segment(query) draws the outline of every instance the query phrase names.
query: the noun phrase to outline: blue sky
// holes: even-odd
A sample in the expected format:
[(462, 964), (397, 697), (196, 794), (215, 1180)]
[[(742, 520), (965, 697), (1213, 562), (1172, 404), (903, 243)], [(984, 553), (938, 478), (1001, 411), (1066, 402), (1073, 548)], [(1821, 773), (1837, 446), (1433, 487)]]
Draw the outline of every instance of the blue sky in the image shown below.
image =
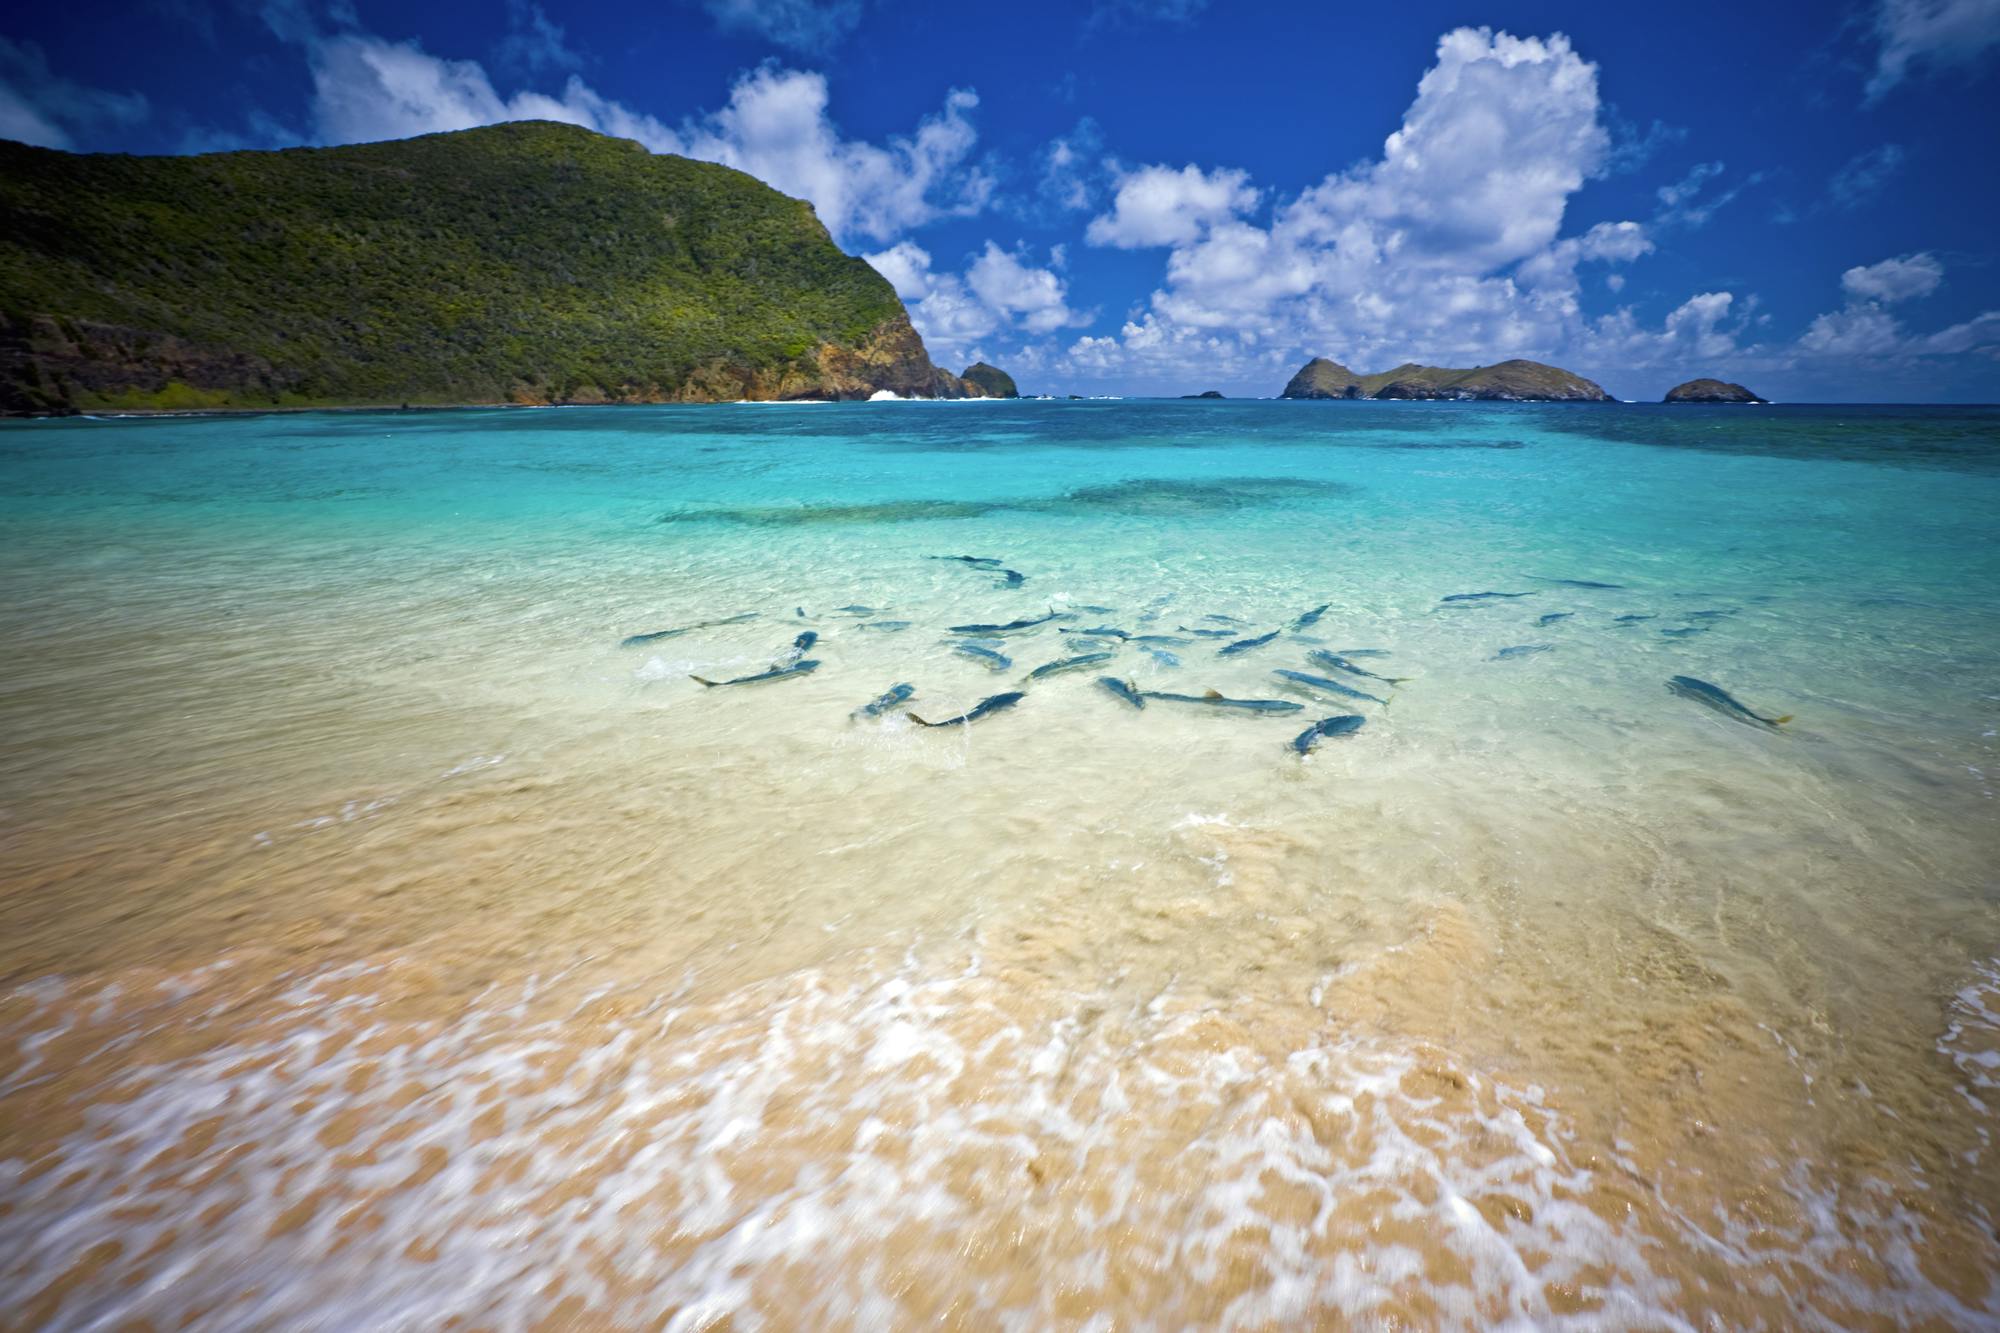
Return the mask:
[(2000, 0), (1874, 0), (1803, 4), (1412, 3), (1395, 6), (1124, 0), (972, 7), (903, 0), (657, 0), (596, 3), (163, 0), (126, 6), (80, 2), (11, 9), (0, 21), (0, 135), (81, 151), (179, 152), (361, 141), (534, 116), (564, 119), (739, 167), (813, 202), (837, 240), (895, 281), (940, 364), (994, 360), (1035, 391), (1273, 394), (1308, 355), (1329, 355), (1359, 370), (1533, 356), (1588, 373), (1620, 397), (1651, 398), (1696, 373), (1741, 380), (1776, 399), (2000, 401)]

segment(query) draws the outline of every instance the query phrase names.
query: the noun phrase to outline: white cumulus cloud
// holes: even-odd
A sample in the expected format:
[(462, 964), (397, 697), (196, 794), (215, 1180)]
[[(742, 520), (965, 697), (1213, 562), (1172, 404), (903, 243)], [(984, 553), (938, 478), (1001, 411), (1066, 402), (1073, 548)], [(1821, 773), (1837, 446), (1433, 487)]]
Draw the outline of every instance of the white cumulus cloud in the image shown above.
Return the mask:
[(1809, 353), (1840, 356), (1882, 356), (1896, 352), (1902, 346), (1903, 334), (1899, 321), (1880, 305), (1863, 303), (1817, 316), (1799, 339), (1800, 347)]
[(413, 42), (391, 42), (367, 34), (347, 33), (315, 41), (310, 50), (313, 83), (312, 118), (319, 141), (333, 144), (383, 140), (527, 119), (557, 120), (645, 141), (660, 141), (670, 133), (662, 123), (599, 96), (579, 78), (570, 76), (560, 96), (527, 91), (503, 98), (479, 62), (435, 57)]
[(1164, 166), (1147, 166), (1119, 175), (1111, 211), (1091, 219), (1085, 238), (1092, 245), (1138, 248), (1184, 245), (1195, 240), (1207, 227), (1255, 208), (1259, 197), (1243, 171), (1220, 169), (1208, 173), (1191, 164), (1178, 170)]
[(1852, 298), (1890, 304), (1928, 295), (1941, 284), (1944, 271), (1942, 264), (1930, 253), (1919, 253), (1884, 260), (1872, 265), (1851, 267), (1842, 274), (1842, 289)]
[[(1571, 196), (1608, 167), (1612, 140), (1601, 122), (1596, 72), (1560, 34), (1540, 39), (1468, 28), (1445, 34), (1399, 129), (1385, 140), (1380, 158), (1333, 174), (1259, 218), (1260, 193), (1242, 172), (1153, 166), (1123, 175), (1111, 210), (1095, 219), (1085, 238), (1098, 245), (1167, 245), (1166, 281), (1114, 340), (1129, 369), (1165, 376), (1265, 373), (1306, 353), (1333, 354), (1365, 370), (1407, 359), (1444, 360), (1547, 352), (1581, 330), (1578, 265), (1627, 263), (1653, 248), (1645, 227), (1636, 222), (1602, 223), (1573, 237), (1560, 234)], [(1080, 369), (1109, 370), (1114, 353), (1102, 338), (1073, 345), (1070, 360)]]
[(1847, 301), (1842, 309), (1818, 315), (1798, 340), (1797, 349), (1809, 358), (1870, 358), (1878, 361), (1983, 352), (2000, 358), (2000, 311), (1987, 311), (1972, 319), (1928, 335), (1909, 333), (1888, 307), (1929, 295), (1941, 285), (1945, 268), (1932, 254), (1920, 252), (1847, 269), (1840, 278)]
[(1050, 267), (1041, 267), (989, 240), (961, 274), (935, 271), (931, 254), (910, 240), (864, 257), (893, 285), (935, 360), (955, 366), (987, 356), (982, 344), (993, 338), (1045, 334), (1086, 322), (1087, 316), (1068, 307), (1066, 284), (1055, 269), (1061, 255), (1053, 256)]
[(1034, 334), (1047, 333), (1079, 322), (1078, 315), (1067, 306), (1066, 285), (1053, 269), (1033, 266), (1013, 252), (1005, 251), (989, 240), (966, 271), (966, 284), (981, 303)]
[(829, 115), (829, 88), (823, 74), (766, 65), (741, 75), (723, 108), (674, 126), (598, 93), (577, 75), (570, 75), (556, 94), (525, 90), (503, 95), (480, 62), (438, 57), (412, 41), (392, 42), (365, 32), (304, 36), (313, 80), (311, 115), (317, 141), (334, 144), (382, 140), (526, 119), (551, 119), (637, 140), (651, 149), (729, 165), (810, 202), (836, 239), (888, 240), (937, 217), (970, 215), (987, 206), (995, 184), (988, 173), (970, 160), (977, 144), (975, 92), (953, 89), (938, 112), (922, 119), (913, 132), (877, 143), (846, 138)]
[(932, 288), (931, 259), (930, 253), (914, 242), (905, 240), (884, 251), (864, 256), (868, 263), (890, 282), (899, 298), (907, 302), (917, 301), (929, 294)]
[(914, 133), (877, 144), (844, 138), (828, 115), (828, 86), (822, 74), (766, 66), (739, 79), (725, 107), (664, 136), (654, 147), (739, 168), (787, 193), (810, 200), (834, 236), (886, 240), (940, 216), (967, 216), (982, 210), (991, 199), (995, 183), (986, 172), (968, 161), (978, 141), (971, 114), (979, 104), (977, 94), (959, 88), (948, 93), (941, 111), (924, 119)]

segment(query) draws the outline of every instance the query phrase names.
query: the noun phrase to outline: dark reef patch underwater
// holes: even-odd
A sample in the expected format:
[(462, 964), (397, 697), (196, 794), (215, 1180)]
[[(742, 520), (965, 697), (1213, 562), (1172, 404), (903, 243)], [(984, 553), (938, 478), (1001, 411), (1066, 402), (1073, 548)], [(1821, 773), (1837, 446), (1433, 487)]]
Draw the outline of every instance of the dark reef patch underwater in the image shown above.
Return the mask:
[(679, 510), (658, 515), (658, 523), (724, 523), (769, 527), (891, 523), (979, 518), (1010, 513), (1082, 518), (1102, 516), (1169, 517), (1227, 513), (1241, 510), (1350, 495), (1355, 488), (1344, 483), (1287, 477), (1236, 477), (1212, 480), (1136, 479), (1080, 487), (1059, 495), (978, 500), (907, 499), (874, 503), (775, 505)]

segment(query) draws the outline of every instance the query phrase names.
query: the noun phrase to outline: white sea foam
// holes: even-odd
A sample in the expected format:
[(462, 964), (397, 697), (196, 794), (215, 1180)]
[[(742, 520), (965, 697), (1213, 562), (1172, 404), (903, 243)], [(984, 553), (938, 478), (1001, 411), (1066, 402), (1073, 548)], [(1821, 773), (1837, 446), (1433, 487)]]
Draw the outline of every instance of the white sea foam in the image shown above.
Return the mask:
[[(1339, 1319), (1458, 1326), (1694, 1328), (1688, 1311), (1733, 1295), (1688, 1287), (1684, 1251), (1720, 1256), (1769, 1297), (1820, 1291), (1801, 1323), (1868, 1316), (1976, 1327), (2000, 1317), (2000, 1293), (1977, 1306), (1935, 1286), (1918, 1263), (1922, 1226), (1887, 1189), (1837, 1192), (1799, 1165), (1776, 1182), (1795, 1204), (1792, 1223), (1684, 1216), (1628, 1163), (1580, 1158), (1574, 1131), (1536, 1088), (1510, 1088), (1429, 1047), (1329, 1035), (1292, 1045), (1261, 1042), (1256, 1019), (1168, 989), (1146, 1001), (1036, 994), (969, 955), (942, 969), (908, 955), (891, 967), (797, 973), (699, 1005), (598, 985), (565, 1002), (561, 977), (488, 994), (448, 1021), (406, 1021), (394, 1001), (395, 970), (356, 966), (289, 983), (271, 1007), (209, 995), (216, 972), (130, 997), (40, 984), (12, 1037), (33, 1058), (87, 1015), (104, 1052), (134, 1028), (175, 1023), (208, 1043), (178, 1061), (114, 1071), (51, 1163), (0, 1161), (0, 1304), (63, 1329), (201, 1317), (234, 1325), (436, 1326), (452, 1319), (514, 1328), (552, 1319), (675, 1327), (898, 1326), (954, 1317), (991, 1327), (1045, 1327), (1110, 1316), (1235, 1328)], [(49, 1288), (92, 1247), (116, 1241), (91, 1278), (56, 1297)], [(1887, 1289), (1851, 1272), (1856, 1253), (1879, 1256), (1896, 1274)]]
[[(1990, 959), (1976, 966), (1968, 983), (1953, 996), (1947, 1010), (1947, 1024), (1937, 1043), (1938, 1052), (1952, 1063), (1962, 1079), (1962, 1093), (1968, 1102), (1984, 1112), (1999, 1109), (1992, 1104), (2000, 1100), (2000, 959)], [(1984, 1130), (1981, 1139), (1990, 1141)]]
[(464, 761), (445, 770), (440, 776), (447, 779), (464, 775), (497, 765), (505, 761), (506, 756), (503, 752), (490, 755), (475, 755)]

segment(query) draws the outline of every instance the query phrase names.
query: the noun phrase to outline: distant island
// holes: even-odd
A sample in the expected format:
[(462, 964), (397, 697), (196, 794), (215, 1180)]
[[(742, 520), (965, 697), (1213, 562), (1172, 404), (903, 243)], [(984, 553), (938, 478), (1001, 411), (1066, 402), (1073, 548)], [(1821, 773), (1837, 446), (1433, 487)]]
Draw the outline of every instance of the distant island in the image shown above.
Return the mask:
[(1225, 397), (1221, 392), (1212, 389), (1197, 393), (1179, 395), (1183, 400), (1219, 400)]
[(903, 397), (1015, 396), (1012, 379), (990, 366), (971, 366), (963, 377), (935, 367), (888, 280), (836, 246), (810, 206), (729, 168), (668, 155), (567, 124), (523, 122), (351, 147), (157, 157), (68, 153), (0, 141), (0, 410), (9, 413), (346, 406), (863, 399), (884, 390)]
[(1020, 396), (1015, 382), (1008, 373), (983, 361), (968, 366), (959, 376), (970, 396), (1012, 399)]
[(1599, 385), (1570, 371), (1528, 360), (1514, 359), (1489, 366), (1466, 369), (1441, 368), (1408, 363), (1387, 371), (1362, 376), (1331, 360), (1315, 357), (1294, 375), (1280, 396), (1285, 399), (1464, 400), (1534, 402), (1609, 402), (1614, 400)]
[(1674, 387), (1664, 396), (1663, 403), (1721, 404), (1757, 404), (1769, 401), (1741, 385), (1710, 378), (1697, 378)]

